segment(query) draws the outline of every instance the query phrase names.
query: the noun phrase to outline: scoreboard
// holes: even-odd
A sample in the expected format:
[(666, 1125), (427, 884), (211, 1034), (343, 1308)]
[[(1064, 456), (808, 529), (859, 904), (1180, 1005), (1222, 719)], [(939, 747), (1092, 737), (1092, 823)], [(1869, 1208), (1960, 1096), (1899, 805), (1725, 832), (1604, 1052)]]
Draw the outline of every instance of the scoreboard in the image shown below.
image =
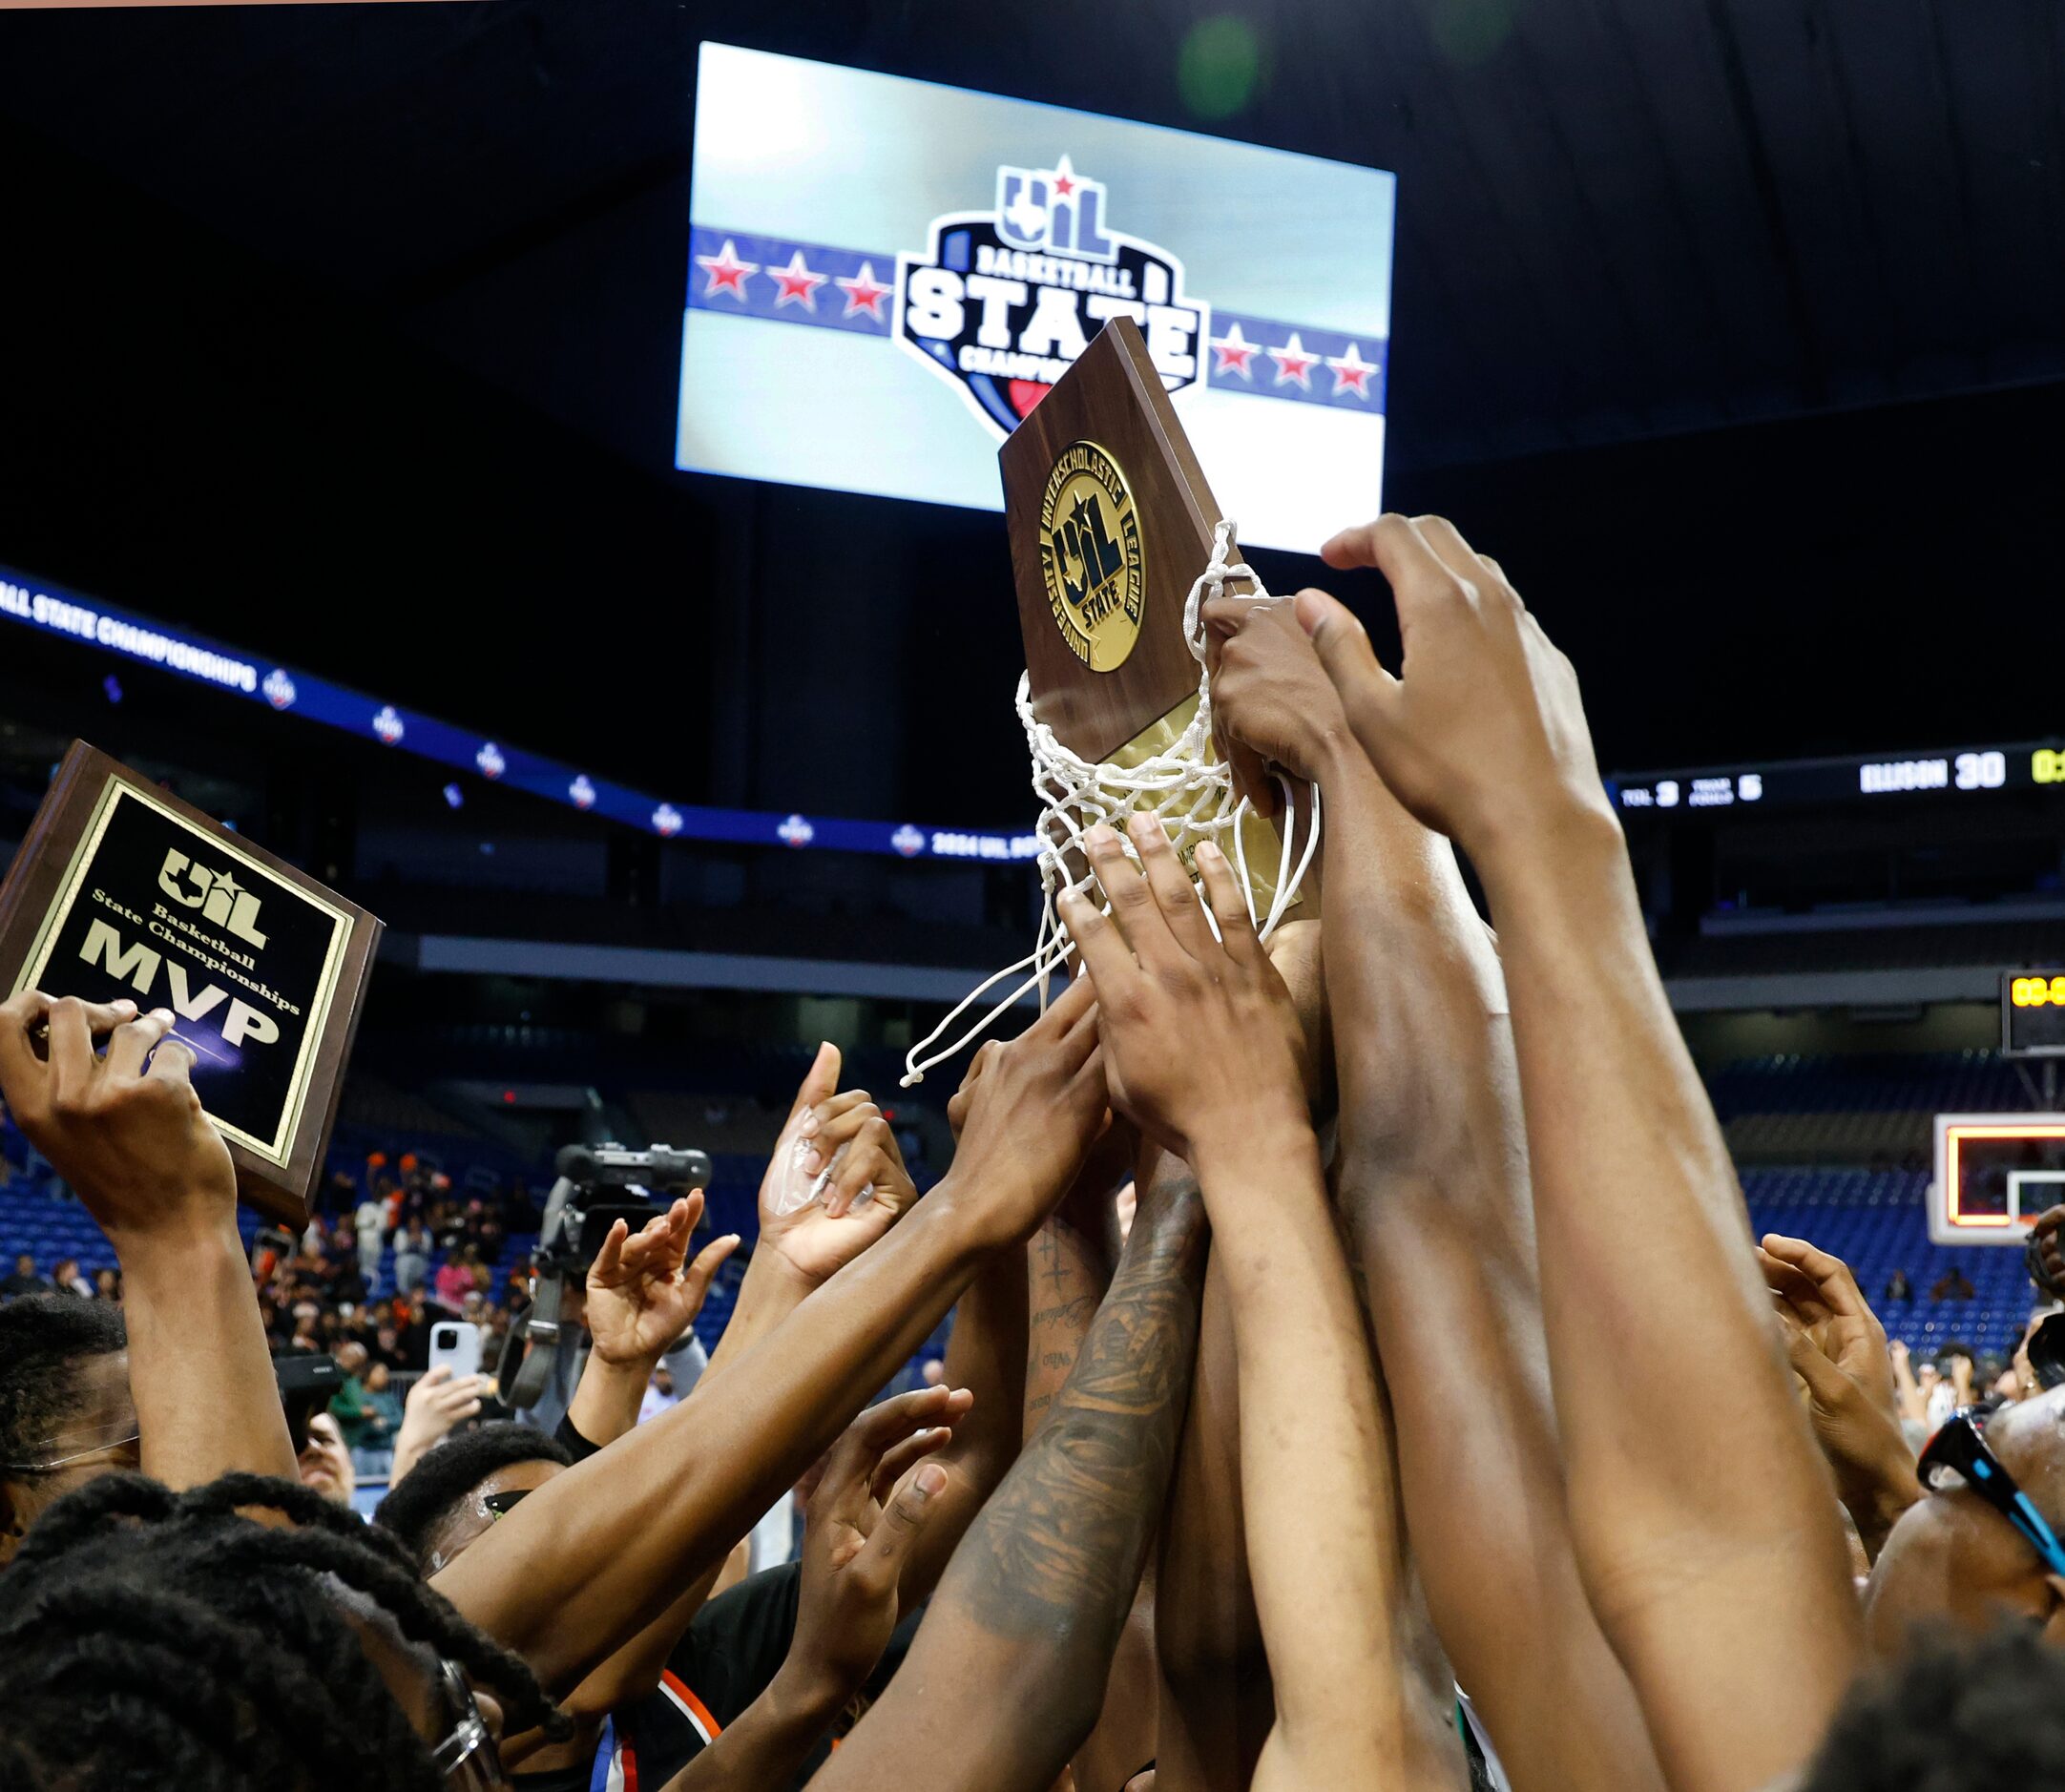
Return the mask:
[(2065, 1202), (2065, 1112), (2018, 1114), (1938, 1115), (1933, 1123), (1934, 1178), (1929, 1200), (1929, 1237), (1934, 1243), (2023, 1246), (2031, 1223), (2048, 1208)]
[(2010, 1057), (2065, 1056), (2065, 971), (2005, 971), (2001, 977), (2002, 1050)]
[(1971, 800), (2004, 791), (2053, 793), (2065, 802), (2065, 743), (2055, 741), (1961, 746), (1936, 752), (1775, 761), (1661, 772), (1616, 773), (1605, 780), (1616, 807), (1622, 813), (1676, 819), (1716, 809), (1832, 805), (1868, 807), (1896, 806), (1904, 800), (1931, 793)]

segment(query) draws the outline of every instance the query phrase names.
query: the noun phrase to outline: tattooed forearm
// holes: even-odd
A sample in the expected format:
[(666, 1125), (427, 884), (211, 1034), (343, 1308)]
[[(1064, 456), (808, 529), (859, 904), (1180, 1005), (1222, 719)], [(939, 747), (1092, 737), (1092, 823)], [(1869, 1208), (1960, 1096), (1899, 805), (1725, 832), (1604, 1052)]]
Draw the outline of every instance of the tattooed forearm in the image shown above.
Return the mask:
[(1095, 1698), (1159, 1514), (1189, 1390), (1204, 1262), (1203, 1209), (1193, 1184), (1158, 1190), (1142, 1200), (1127, 1248), (1046, 1425), (976, 1521), (940, 1595), (959, 1598), (985, 1628), (1001, 1635), (1080, 1640), (1060, 1671), (1078, 1668)]
[(1028, 1440), (1040, 1428), (1075, 1363), (1078, 1349), (1109, 1281), (1108, 1261), (1099, 1249), (1057, 1216), (1047, 1220), (1029, 1254), (1030, 1312), (1023, 1434)]

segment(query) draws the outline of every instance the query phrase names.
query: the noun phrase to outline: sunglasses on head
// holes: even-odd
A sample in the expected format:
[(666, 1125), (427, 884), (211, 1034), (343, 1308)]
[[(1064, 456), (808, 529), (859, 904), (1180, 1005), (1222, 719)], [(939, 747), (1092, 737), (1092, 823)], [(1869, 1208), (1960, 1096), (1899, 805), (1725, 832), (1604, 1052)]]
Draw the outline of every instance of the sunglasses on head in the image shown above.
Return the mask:
[(2052, 1527), (1987, 1445), (1983, 1433), (1986, 1411), (1971, 1406), (1952, 1414), (1923, 1448), (1918, 1464), (1919, 1478), (1929, 1490), (1944, 1491), (1962, 1484), (2003, 1515), (2031, 1543), (2051, 1572), (2065, 1575), (2065, 1550)]
[(502, 1490), (484, 1496), (481, 1503), (483, 1508), (490, 1515), (491, 1520), (497, 1520), (506, 1515), (533, 1490), (517, 1489)]

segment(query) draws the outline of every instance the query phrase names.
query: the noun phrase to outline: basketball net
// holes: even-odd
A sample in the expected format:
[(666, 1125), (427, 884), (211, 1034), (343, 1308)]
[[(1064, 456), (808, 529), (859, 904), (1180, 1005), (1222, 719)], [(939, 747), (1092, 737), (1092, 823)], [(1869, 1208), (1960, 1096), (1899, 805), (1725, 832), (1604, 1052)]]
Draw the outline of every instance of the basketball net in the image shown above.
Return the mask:
[[(1253, 602), (1269, 596), (1248, 566), (1229, 559), (1236, 524), (1229, 518), (1216, 525), (1211, 559), (1185, 597), (1184, 637), (1199, 666), (1198, 703), (1187, 724), (1173, 743), (1130, 764), (1086, 761), (1067, 748), (1033, 713), (1029, 673), (1020, 675), (1015, 701), (1031, 752), (1032, 786), (1042, 806), (1036, 828), (1042, 843), (1037, 861), (1044, 900), (1033, 951), (982, 982), (907, 1053), (904, 1088), (921, 1083), (925, 1073), (959, 1052), (1035, 988), (1044, 1013), (1050, 979), (1075, 955), (1076, 947), (1058, 916), (1059, 898), (1070, 889), (1097, 899), (1094, 872), (1072, 879), (1065, 858), (1072, 851), (1087, 865), (1083, 836), (1099, 823), (1114, 826), (1130, 860), (1138, 857), (1123, 831), (1127, 815), (1139, 810), (1158, 818), (1187, 867), (1199, 844), (1213, 841), (1233, 865), (1259, 937), (1267, 940), (1294, 900), (1319, 843), (1320, 793), (1310, 784), (1310, 810), (1301, 849), (1292, 783), (1282, 772), (1273, 774), (1283, 792), (1281, 857), (1264, 913), (1256, 913), (1256, 881), (1249, 868), (1242, 827), (1255, 814), (1250, 800), (1237, 792), (1231, 765), (1213, 751), (1210, 682), (1201, 605), (1224, 594), (1230, 582), (1247, 580)], [(1016, 977), (1015, 986), (947, 1046), (934, 1050), (938, 1041), (997, 985)]]

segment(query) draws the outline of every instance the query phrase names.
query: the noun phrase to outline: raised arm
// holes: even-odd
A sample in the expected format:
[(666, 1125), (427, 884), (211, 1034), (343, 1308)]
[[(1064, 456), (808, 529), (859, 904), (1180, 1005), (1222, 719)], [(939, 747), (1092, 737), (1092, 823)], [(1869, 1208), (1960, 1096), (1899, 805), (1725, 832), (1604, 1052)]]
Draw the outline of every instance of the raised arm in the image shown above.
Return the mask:
[(679, 1199), (633, 1235), (624, 1219), (617, 1219), (598, 1249), (586, 1277), (585, 1322), (591, 1348), (566, 1416), (579, 1438), (597, 1448), (611, 1444), (636, 1427), (644, 1393), (660, 1360), (691, 1328), (718, 1270), (740, 1241), (736, 1233), (711, 1240), (690, 1263), (686, 1252), (704, 1204), (700, 1191)]
[(1136, 869), (1109, 828), (1092, 831), (1088, 851), (1113, 908), (1108, 922), (1078, 897), (1065, 914), (1097, 989), (1113, 1099), (1149, 1135), (1195, 1166), (1230, 1299), (1241, 1408), (1241, 1481), (1249, 1568), (1278, 1711), (1252, 1782), (1262, 1792), (1355, 1786), (1377, 1792), (1403, 1785), (1408, 1730), (1399, 1631), (1405, 1579), (1388, 1434), (1352, 1283), (1335, 1231), (1296, 1060), (1300, 1030), (1284, 985), (1257, 940), (1244, 897), (1222, 855), (1209, 843), (1197, 853), (1218, 938), (1158, 820), (1137, 817), (1129, 832), (1142, 868)]
[[(201, 1485), (233, 1470), (296, 1478), (295, 1458), (272, 1369), (261, 1317), (237, 1226), (235, 1166), (190, 1081), (191, 1052), (169, 1035), (174, 1016), (161, 1009), (137, 1017), (133, 1002), (100, 1007), (27, 990), (0, 1007), (0, 1088), (23, 1131), (67, 1180), (114, 1244), (122, 1271), (132, 1390), (138, 1420), (142, 1469), (175, 1489)], [(47, 1052), (38, 1052), (36, 1032), (48, 1023)]]
[(1825, 1725), (1856, 1661), (1860, 1626), (1831, 1487), (1793, 1398), (1721, 1135), (1666, 1002), (1648, 946), (1620, 832), (1599, 780), (1574, 675), (1494, 564), (1474, 553), (1449, 523), (1391, 516), (1328, 543), (1329, 564), (1378, 566), (1395, 592), (1405, 647), (1403, 677), (1386, 674), (1351, 615), (1320, 593), (1300, 594), (1297, 610), (1344, 701), (1349, 725), (1391, 792), (1470, 855), (1489, 897), (1508, 983), (1533, 1177), (1547, 1343), (1579, 1569), (1602, 1628), (1630, 1673), (1670, 1784), (1699, 1790), (1761, 1786), (1800, 1761)]
[(759, 1233), (727, 1325), (700, 1380), (720, 1374), (783, 1321), (801, 1302), (884, 1235), (918, 1199), (891, 1129), (866, 1091), (838, 1091), (841, 1052), (829, 1042), (822, 1045), (798, 1092), (763, 1175), (758, 1198)]
[[(1073, 990), (1002, 1053), (976, 1102), (952, 1170), (907, 1219), (825, 1283), (720, 1377), (706, 1377), (681, 1405), (540, 1489), (437, 1576), (434, 1584), (477, 1623), (526, 1657), (547, 1683), (565, 1690), (657, 1615), (685, 1582), (719, 1560), (749, 1525), (819, 1454), (928, 1333), (994, 1251), (1024, 1241), (1068, 1183), (1106, 1110), (1090, 993)], [(965, 1410), (968, 1401), (938, 1388), (936, 1414)]]
[(1495, 948), (1470, 901), (1450, 844), (1410, 817), (1376, 776), (1291, 605), (1219, 601), (1204, 615), (1221, 647), (1214, 693), (1218, 719), (1271, 760), (1321, 783), (1326, 823), (1326, 882), (1321, 921), (1341, 1099), (1336, 1184), (1394, 1408), (1405, 1511), (1432, 1620), (1520, 1792), (1536, 1786), (1656, 1789), (1661, 1779), (1632, 1688), (1595, 1618), (1576, 1568), (1546, 1359), (1524, 1127), (1505, 989)]
[(813, 1783), (815, 1792), (872, 1792), (902, 1782), (935, 1792), (1048, 1792), (1100, 1715), (1111, 1662), (1161, 1508), (1189, 1383), (1202, 1275), (1203, 1212), (1195, 1195), (1177, 1188), (1144, 1193), (1113, 1282), (1053, 1414), (976, 1519), (946, 1573), (906, 1662), (884, 1696)]
[[(698, 1192), (678, 1200), (635, 1234), (618, 1219), (599, 1248), (586, 1278), (586, 1324), (592, 1346), (567, 1414), (567, 1424), (585, 1444), (604, 1448), (636, 1428), (644, 1393), (660, 1360), (694, 1323), (716, 1272), (739, 1242), (738, 1234), (718, 1238), (688, 1261), (687, 1249), (703, 1202)], [(655, 1620), (587, 1677), (565, 1703), (569, 1716), (594, 1719), (656, 1689), (668, 1658), (709, 1594), (722, 1566), (720, 1561), (691, 1578)], [(545, 1763), (526, 1761), (532, 1771)]]

